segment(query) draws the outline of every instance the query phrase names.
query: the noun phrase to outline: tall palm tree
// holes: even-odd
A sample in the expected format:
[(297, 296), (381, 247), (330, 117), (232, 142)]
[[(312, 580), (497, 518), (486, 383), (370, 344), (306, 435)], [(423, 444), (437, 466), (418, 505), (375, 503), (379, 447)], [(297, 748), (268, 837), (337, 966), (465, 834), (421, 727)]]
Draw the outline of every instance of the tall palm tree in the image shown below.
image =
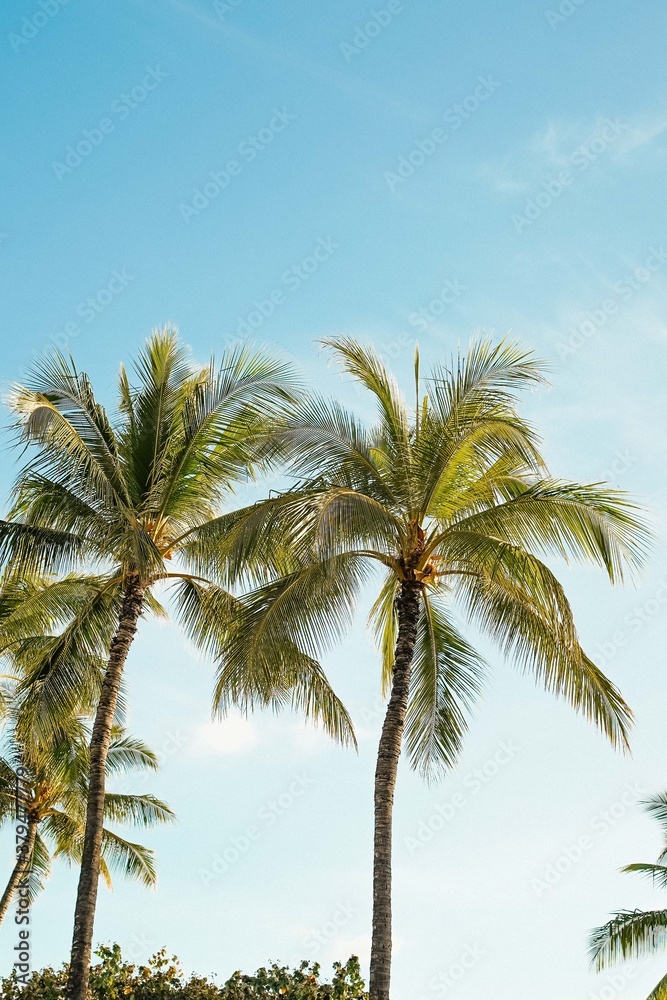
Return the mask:
[[(88, 746), (89, 730), (83, 720), (75, 718), (62, 725), (53, 739), (43, 742), (21, 726), (15, 717), (5, 730), (0, 757), (0, 824), (14, 818), (18, 794), (22, 816), (26, 817), (23, 845), (0, 901), (1, 923), (20, 885), (25, 884), (30, 902), (42, 888), (50, 872), (52, 857), (60, 857), (77, 864), (81, 860), (88, 786), (89, 751)], [(111, 888), (111, 870), (117, 870), (149, 886), (154, 885), (157, 877), (152, 851), (125, 839), (105, 826), (102, 837), (101, 874)], [(111, 823), (147, 826), (171, 821), (175, 816), (166, 804), (150, 794), (107, 793), (105, 797), (104, 816)], [(112, 730), (106, 765), (107, 776), (117, 775), (138, 768), (157, 770), (157, 757), (144, 743), (129, 736), (118, 724)]]
[(236, 608), (234, 625), (218, 637), (219, 675), (216, 695), (220, 709), (281, 701), (290, 682), (294, 648), (317, 661), (352, 616), (360, 587), (377, 568), (384, 575), (370, 619), (382, 653), (384, 691), (389, 697), (378, 750), (374, 796), (375, 810), (371, 1000), (388, 1000), (390, 987), (392, 814), (398, 763), (404, 737), (411, 764), (428, 777), (454, 765), (459, 752), (470, 707), (480, 692), (486, 668), (481, 656), (460, 631), (452, 612), (456, 603), (470, 622), (496, 641), (509, 659), (594, 722), (615, 746), (626, 747), (631, 713), (616, 688), (582, 650), (564, 589), (540, 555), (573, 558), (601, 566), (614, 584), (622, 579), (624, 567), (641, 563), (647, 539), (634, 506), (623, 494), (602, 485), (582, 485), (550, 478), (540, 455), (536, 433), (518, 413), (516, 392), (543, 382), (541, 364), (515, 344), (478, 341), (449, 368), (435, 367), (428, 381), (428, 392), (421, 396), (418, 355), (415, 362), (416, 405), (411, 409), (377, 355), (349, 338), (328, 342), (344, 366), (373, 396), (380, 415), (370, 429), (336, 402), (306, 401), (275, 445), (291, 456), (295, 488), (237, 514), (227, 533), (228, 558), (239, 567), (269, 554), (270, 538), (279, 537), (285, 550), (282, 570), (252, 589)]
[[(617, 912), (608, 923), (598, 928), (591, 934), (590, 943), (591, 958), (598, 970), (602, 970), (612, 963), (630, 958), (641, 957), (663, 950), (667, 942), (667, 909), (650, 911), (635, 910)], [(656, 887), (667, 888), (667, 845), (655, 863), (635, 863), (624, 868), (623, 872), (636, 872), (649, 878)], [(647, 811), (660, 823), (664, 835), (667, 841), (667, 792), (652, 797), (645, 803)], [(667, 976), (665, 974), (646, 1000), (667, 1000)]]
[[(102, 646), (109, 651), (90, 741), (90, 775), (68, 988), (69, 1000), (85, 1000), (103, 839), (106, 764), (124, 666), (142, 615), (162, 610), (154, 591), (169, 583), (173, 586), (175, 614), (202, 649), (233, 606), (226, 563), (216, 555), (224, 525), (223, 506), (264, 456), (266, 430), (295, 396), (294, 375), (286, 364), (241, 346), (228, 349), (219, 363), (196, 366), (172, 329), (155, 331), (136, 362), (134, 380), (121, 367), (116, 414), (110, 415), (96, 399), (89, 379), (71, 360), (57, 354), (42, 364), (26, 386), (16, 386), (10, 400), (21, 440), (29, 449), (30, 459), (17, 481), (13, 509), (0, 527), (0, 551), (13, 575), (48, 572), (60, 576), (44, 593), (41, 606), (67, 607), (63, 629), (29, 670), (24, 685), (34, 718), (42, 724), (57, 715), (58, 706), (78, 704), (81, 683), (88, 683), (90, 658)], [(352, 738), (349, 720), (318, 666), (303, 656), (299, 668), (310, 695), (300, 699), (305, 709), (344, 741)]]

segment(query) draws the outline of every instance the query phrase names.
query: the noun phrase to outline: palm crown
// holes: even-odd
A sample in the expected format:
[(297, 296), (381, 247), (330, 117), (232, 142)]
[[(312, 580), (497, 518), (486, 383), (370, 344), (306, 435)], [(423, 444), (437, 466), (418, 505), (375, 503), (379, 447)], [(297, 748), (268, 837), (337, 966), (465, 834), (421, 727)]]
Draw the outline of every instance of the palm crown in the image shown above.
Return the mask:
[[(279, 538), (286, 551), (282, 571), (244, 598), (234, 628), (220, 641), (221, 667), (217, 695), (221, 705), (262, 701), (270, 690), (279, 701), (294, 647), (317, 659), (353, 613), (357, 591), (374, 565), (382, 568), (385, 577), (370, 618), (382, 652), (385, 688), (390, 688), (398, 629), (397, 599), (403, 585), (416, 584), (420, 600), (405, 741), (413, 763), (427, 773), (452, 764), (460, 747), (467, 710), (480, 688), (486, 665), (460, 632), (451, 613), (454, 603), (518, 665), (533, 671), (539, 681), (591, 718), (615, 744), (625, 745), (631, 716), (620, 694), (582, 650), (564, 589), (538, 553), (599, 563), (616, 583), (627, 566), (641, 562), (647, 537), (625, 495), (600, 485), (585, 486), (548, 477), (534, 431), (516, 410), (516, 392), (543, 381), (541, 366), (515, 344), (480, 341), (450, 369), (435, 368), (428, 381), (428, 391), (411, 411), (377, 356), (348, 339), (332, 344), (344, 367), (375, 395), (380, 420), (369, 430), (337, 403), (308, 402), (284, 431), (280, 442), (300, 480), (296, 488), (238, 514), (227, 540), (229, 561), (240, 568), (263, 553), (268, 565), (270, 539)], [(265, 651), (285, 650), (280, 666)]]
[[(55, 735), (47, 741), (42, 741), (20, 724), (20, 718), (10, 717), (3, 736), (0, 760), (0, 824), (14, 818), (19, 788), (22, 810), (35, 828), (34, 844), (30, 858), (26, 859), (28, 898), (32, 900), (49, 876), (52, 857), (61, 857), (70, 862), (79, 863), (81, 859), (88, 788), (89, 728), (83, 720), (76, 718), (61, 722)], [(149, 887), (155, 884), (157, 875), (152, 851), (121, 836), (110, 827), (103, 829), (101, 874), (111, 888), (111, 875), (114, 870), (136, 879)], [(106, 793), (104, 818), (112, 824), (148, 826), (173, 820), (174, 815), (166, 804), (150, 794)], [(118, 776), (137, 769), (158, 769), (157, 757), (144, 743), (128, 735), (120, 725), (114, 725), (107, 760), (107, 776)], [(4, 902), (9, 905), (12, 892)]]
[[(129, 583), (138, 582), (143, 610), (164, 613), (153, 591), (157, 585), (173, 584), (173, 608), (195, 643), (207, 649), (211, 634), (228, 613), (234, 599), (226, 585), (230, 577), (219, 542), (228, 520), (221, 512), (236, 488), (267, 458), (267, 434), (283, 408), (298, 396), (294, 374), (286, 364), (243, 347), (229, 349), (218, 365), (195, 366), (171, 329), (155, 332), (136, 363), (137, 385), (120, 369), (118, 417), (112, 419), (94, 397), (89, 378), (64, 357), (55, 355), (28, 386), (15, 387), (11, 399), (21, 439), (33, 452), (16, 485), (13, 510), (0, 527), (0, 552), (14, 574), (59, 573), (8, 621), (4, 630), (6, 642), (25, 641), (26, 636), (37, 638), (45, 623), (59, 626), (29, 666), (24, 685), (45, 726), (66, 705), (76, 711), (86, 690), (93, 701), (100, 682), (90, 668), (91, 657), (108, 652)], [(322, 674), (304, 659), (304, 669), (311, 668), (318, 697), (302, 700), (306, 710), (323, 717), (326, 726), (343, 739), (351, 738), (349, 721)]]

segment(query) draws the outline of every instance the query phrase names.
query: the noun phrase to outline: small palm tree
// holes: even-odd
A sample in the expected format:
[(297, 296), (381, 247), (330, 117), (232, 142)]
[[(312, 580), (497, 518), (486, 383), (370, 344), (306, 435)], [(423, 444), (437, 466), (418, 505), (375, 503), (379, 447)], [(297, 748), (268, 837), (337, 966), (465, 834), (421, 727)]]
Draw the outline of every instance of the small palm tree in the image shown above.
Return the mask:
[[(106, 764), (124, 666), (142, 614), (163, 612), (154, 591), (172, 583), (174, 611), (194, 642), (205, 650), (233, 605), (225, 559), (216, 555), (224, 535), (223, 506), (266, 454), (266, 433), (283, 408), (295, 399), (294, 376), (289, 366), (264, 354), (233, 346), (218, 363), (196, 366), (172, 329), (155, 332), (136, 362), (134, 382), (121, 367), (117, 413), (111, 417), (95, 397), (88, 377), (60, 354), (43, 363), (28, 385), (15, 387), (10, 402), (22, 442), (30, 448), (30, 459), (17, 482), (13, 510), (0, 527), (0, 550), (13, 576), (46, 572), (60, 576), (33, 605), (32, 614), (61, 614), (62, 630), (35, 660), (22, 686), (37, 725), (58, 718), (63, 703), (74, 709), (90, 676), (90, 657), (103, 648), (109, 651), (92, 729), (86, 822), (75, 914), (68, 998), (85, 1000), (103, 840)], [(304, 708), (343, 740), (351, 739), (350, 721), (319, 670), (304, 657), (300, 668), (311, 695)]]
[[(70, 862), (81, 863), (88, 787), (89, 754), (88, 745), (89, 729), (83, 720), (76, 718), (60, 726), (55, 736), (46, 743), (26, 734), (18, 719), (12, 719), (6, 729), (0, 759), (0, 823), (13, 820), (18, 802), (25, 821), (22, 833), (23, 845), (0, 901), (0, 923), (20, 885), (25, 884), (30, 902), (43, 887), (50, 872), (52, 858), (61, 857)], [(102, 835), (101, 874), (111, 888), (111, 871), (116, 870), (149, 886), (154, 886), (157, 877), (152, 851), (126, 839), (105, 826)], [(150, 794), (126, 794), (106, 792), (104, 808), (105, 819), (114, 824), (132, 824), (146, 827), (173, 820), (174, 815), (166, 804)], [(127, 735), (120, 725), (113, 725), (106, 766), (108, 776), (118, 775), (137, 768), (157, 770), (157, 757), (145, 744)]]
[(284, 545), (283, 570), (253, 589), (236, 608), (235, 625), (219, 636), (220, 670), (216, 695), (222, 711), (234, 703), (248, 708), (271, 701), (280, 704), (294, 679), (293, 650), (318, 660), (353, 614), (360, 586), (378, 569), (384, 577), (370, 618), (382, 653), (384, 689), (389, 698), (379, 746), (375, 779), (373, 922), (370, 980), (370, 1000), (388, 1000), (390, 983), (392, 814), (398, 763), (404, 739), (412, 765), (428, 777), (453, 766), (459, 753), (470, 707), (480, 692), (487, 666), (462, 633), (452, 613), (455, 605), (515, 663), (594, 722), (615, 746), (626, 747), (631, 713), (616, 688), (582, 650), (564, 588), (539, 556), (544, 553), (600, 565), (614, 583), (622, 579), (624, 567), (641, 562), (647, 538), (634, 506), (621, 493), (600, 485), (585, 486), (548, 477), (535, 433), (517, 411), (516, 391), (542, 382), (541, 366), (516, 344), (478, 341), (451, 368), (435, 367), (428, 382), (428, 393), (421, 397), (418, 355), (415, 362), (416, 404), (411, 410), (377, 355), (348, 338), (329, 343), (347, 371), (372, 393), (380, 416), (369, 429), (337, 403), (315, 400), (305, 403), (276, 443), (290, 456), (298, 483), (289, 491), (235, 515), (228, 524), (229, 559), (238, 566), (251, 565), (260, 555), (268, 565), (274, 536)]
[[(639, 958), (662, 950), (667, 944), (667, 909), (650, 911), (635, 910), (617, 912), (610, 921), (593, 932), (590, 941), (591, 958), (597, 969), (601, 970), (615, 962), (635, 957)], [(654, 864), (646, 863), (635, 863), (624, 868), (623, 872), (636, 872), (649, 878), (656, 887), (667, 888), (667, 846)], [(645, 804), (646, 809), (660, 824), (667, 839), (667, 792), (650, 798)], [(647, 1000), (667, 1000), (667, 974), (650, 994)]]

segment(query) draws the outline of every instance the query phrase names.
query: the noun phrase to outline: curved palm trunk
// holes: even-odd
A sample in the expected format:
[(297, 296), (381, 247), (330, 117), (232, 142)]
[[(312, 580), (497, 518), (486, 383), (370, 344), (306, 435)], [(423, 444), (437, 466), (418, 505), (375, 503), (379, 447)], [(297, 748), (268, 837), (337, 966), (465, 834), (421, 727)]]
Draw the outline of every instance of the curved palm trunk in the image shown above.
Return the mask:
[(23, 879), (29, 872), (39, 824), (35, 818), (29, 817), (27, 822), (28, 830), (20, 852), (6, 888), (0, 900), (0, 924), (4, 920), (12, 900)]
[(389, 1000), (392, 942), (391, 884), (392, 870), (392, 824), (394, 792), (401, 748), (420, 607), (420, 584), (408, 581), (403, 583), (397, 600), (398, 629), (391, 694), (380, 739), (376, 769), (374, 801), (375, 807), (373, 891), (373, 922), (370, 973), (370, 1000)]
[(135, 635), (144, 600), (144, 589), (135, 577), (127, 584), (119, 616), (118, 628), (112, 641), (93, 728), (90, 746), (89, 783), (84, 841), (75, 912), (71, 960), (66, 994), (69, 1000), (86, 1000), (90, 968), (94, 920), (99, 879), (104, 813), (106, 764), (112, 725), (116, 709), (123, 670), (128, 653)]

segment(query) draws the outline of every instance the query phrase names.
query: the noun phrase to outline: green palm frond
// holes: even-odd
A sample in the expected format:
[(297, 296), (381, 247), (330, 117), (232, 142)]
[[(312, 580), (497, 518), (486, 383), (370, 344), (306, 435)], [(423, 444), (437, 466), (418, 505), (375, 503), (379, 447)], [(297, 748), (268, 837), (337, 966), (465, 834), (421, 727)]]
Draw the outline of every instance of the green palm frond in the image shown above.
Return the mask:
[(225, 657), (218, 671), (214, 693), (214, 706), (219, 715), (225, 716), (233, 706), (247, 713), (259, 708), (272, 708), (275, 712), (285, 708), (301, 713), (306, 721), (311, 721), (320, 726), (333, 739), (342, 745), (357, 746), (352, 720), (344, 705), (335, 693), (318, 661), (302, 653), (295, 644), (289, 644), (274, 651), (270, 658), (265, 658), (259, 671), (256, 663), (243, 658), (233, 659)]
[(296, 475), (308, 482), (318, 482), (320, 486), (334, 484), (362, 490), (390, 506), (395, 505), (395, 499), (377, 464), (378, 454), (374, 438), (357, 418), (336, 401), (329, 402), (316, 397), (303, 402), (276, 433), (276, 450), (289, 458)]
[(472, 707), (480, 694), (487, 667), (480, 655), (468, 644), (454, 625), (442, 601), (435, 595), (423, 594), (414, 658), (410, 697), (405, 725), (406, 747), (413, 767), (427, 778), (435, 777), (454, 766), (461, 751), (463, 737), (468, 727), (468, 718)]
[(31, 725), (40, 726), (46, 733), (61, 717), (88, 710), (97, 701), (105, 659), (116, 627), (121, 596), (121, 581), (113, 580), (88, 588), (74, 609), (69, 621), (59, 634), (52, 636), (35, 636), (22, 641), (17, 652), (23, 667), (23, 675), (18, 691), (18, 697), (24, 707), (25, 717), (30, 717)]
[[(656, 820), (660, 824), (666, 844), (667, 842), (667, 792), (663, 792), (650, 797), (644, 804), (646, 809)], [(658, 859), (659, 862), (667, 861), (667, 845)]]
[(99, 547), (84, 537), (63, 531), (59, 531), (44, 525), (35, 525), (18, 521), (0, 520), (0, 564), (10, 566), (14, 574), (34, 575), (46, 572), (55, 573), (68, 572), (76, 568), (87, 555), (93, 560), (100, 557)]
[(322, 343), (333, 351), (341, 362), (345, 371), (352, 375), (374, 395), (378, 404), (382, 420), (388, 438), (406, 462), (409, 451), (410, 428), (407, 407), (394, 378), (387, 370), (377, 352), (371, 346), (363, 346), (353, 339), (345, 337), (323, 339)]
[(230, 621), (222, 652), (225, 661), (248, 660), (255, 662), (259, 670), (273, 658), (289, 657), (288, 651), (295, 646), (309, 657), (316, 657), (333, 645), (352, 620), (359, 590), (372, 571), (369, 561), (355, 552), (331, 558), (324, 563), (311, 562), (242, 597), (238, 602)]
[(620, 911), (607, 923), (593, 932), (590, 941), (590, 957), (598, 969), (602, 969), (611, 963), (630, 958), (640, 958), (663, 949), (667, 943), (667, 910), (649, 911)]
[[(578, 640), (570, 606), (562, 587), (549, 569), (536, 558), (514, 546), (482, 536), (473, 540), (478, 557), (478, 573), (453, 577), (457, 592), (466, 603), (470, 619), (495, 641), (508, 659), (525, 671), (530, 671), (546, 689), (564, 698), (578, 711), (595, 724), (614, 746), (627, 749), (632, 714), (615, 686), (582, 650)], [(458, 549), (459, 555), (466, 551), (471, 539), (465, 539), (466, 545)]]
[(186, 634), (198, 649), (214, 657), (219, 657), (227, 637), (229, 624), (237, 609), (238, 599), (224, 589), (209, 582), (184, 577), (173, 583), (172, 589), (177, 616), (181, 623)]
[(399, 582), (394, 571), (390, 570), (385, 577), (385, 581), (376, 600), (373, 605), (369, 614), (368, 623), (374, 634), (376, 642), (380, 651), (382, 667), (382, 692), (384, 697), (388, 696), (391, 685), (398, 628), (395, 604), (399, 589)]
[(453, 526), (452, 531), (469, 531), (492, 536), (542, 552), (551, 552), (566, 559), (571, 558), (599, 565), (606, 570), (612, 583), (622, 581), (625, 566), (641, 566), (645, 559), (648, 547), (648, 532), (638, 521), (639, 508), (624, 492), (600, 485), (587, 486), (555, 480), (542, 480), (526, 487), (517, 497), (465, 518)]
[(150, 794), (132, 794), (106, 793), (104, 810), (105, 818), (110, 822), (124, 824), (126, 823), (145, 827), (172, 822), (176, 819), (174, 813), (167, 804)]
[(112, 736), (107, 756), (107, 774), (121, 774), (133, 769), (149, 769), (157, 772), (159, 766), (158, 758), (154, 751), (141, 740), (129, 735), (120, 727), (115, 727)]
[(118, 454), (117, 440), (106, 412), (96, 401), (88, 377), (77, 370), (71, 360), (56, 352), (40, 361), (40, 366), (31, 375), (27, 386), (15, 386), (10, 397), (10, 407), (17, 416), (17, 428), (23, 442), (39, 446), (38, 456), (33, 460), (33, 467), (50, 478), (76, 486), (76, 492), (121, 509), (127, 506), (129, 498)]
[(33, 904), (39, 894), (43, 890), (51, 872), (51, 856), (47, 846), (39, 832), (36, 836), (35, 843), (26, 880), (26, 885), (29, 903)]
[(117, 834), (105, 828), (103, 833), (102, 846), (102, 856), (108, 868), (110, 874), (116, 873), (121, 874), (128, 878), (139, 882), (145, 886), (151, 888), (157, 884), (157, 872), (153, 851), (138, 844), (130, 842)]
[(466, 425), (472, 420), (499, 410), (514, 410), (518, 393), (546, 384), (545, 375), (546, 365), (531, 352), (523, 348), (518, 342), (505, 339), (496, 344), (489, 338), (482, 337), (472, 341), (468, 346), (465, 355), (460, 354), (446, 367), (436, 367), (431, 380), (430, 401), (440, 420), (451, 427)]
[(654, 886), (660, 888), (667, 888), (667, 867), (661, 864), (639, 863), (635, 863), (624, 867), (622, 870), (625, 873), (637, 873), (645, 876), (650, 879)]

